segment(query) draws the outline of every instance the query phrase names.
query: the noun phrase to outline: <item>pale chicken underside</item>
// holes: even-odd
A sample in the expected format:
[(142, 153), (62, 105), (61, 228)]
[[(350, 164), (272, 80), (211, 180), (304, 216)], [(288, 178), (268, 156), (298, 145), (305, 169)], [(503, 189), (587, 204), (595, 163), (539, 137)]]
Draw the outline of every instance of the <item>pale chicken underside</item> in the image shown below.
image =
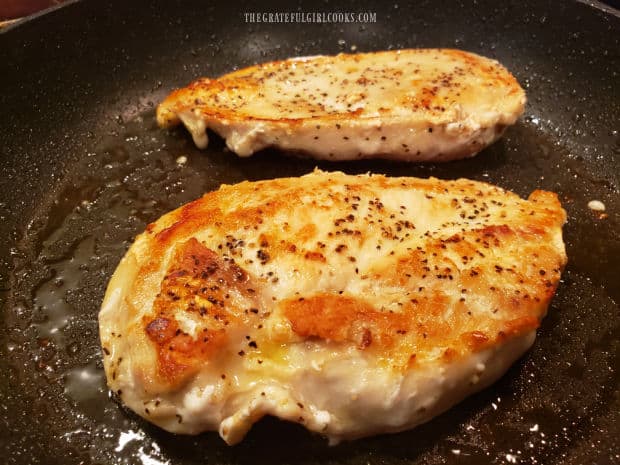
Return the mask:
[(138, 237), (121, 262), (110, 283), (98, 318), (108, 384), (136, 413), (170, 431), (193, 434), (216, 429), (229, 444), (240, 440), (255, 421), (268, 414), (297, 422), (336, 441), (385, 432), (401, 431), (427, 420), (498, 378), (533, 342), (537, 326), (545, 314), (566, 260), (560, 229), (566, 217), (554, 193), (536, 191), (526, 200), (487, 184), (467, 180), (447, 181), (317, 172), (301, 177), (225, 186), (160, 218)]
[(213, 79), (203, 78), (169, 95), (157, 108), (157, 120), (162, 128), (184, 123), (200, 148), (208, 145), (206, 129), (210, 128), (225, 138), (229, 149), (241, 156), (248, 156), (265, 147), (277, 147), (288, 151), (305, 153), (319, 159), (342, 160), (379, 157), (412, 161), (447, 160), (472, 156), (500, 137), (506, 127), (514, 123), (524, 110), (525, 93), (513, 76), (496, 61), (460, 50), (442, 49), (411, 49), (394, 51), (296, 58), (253, 66)]

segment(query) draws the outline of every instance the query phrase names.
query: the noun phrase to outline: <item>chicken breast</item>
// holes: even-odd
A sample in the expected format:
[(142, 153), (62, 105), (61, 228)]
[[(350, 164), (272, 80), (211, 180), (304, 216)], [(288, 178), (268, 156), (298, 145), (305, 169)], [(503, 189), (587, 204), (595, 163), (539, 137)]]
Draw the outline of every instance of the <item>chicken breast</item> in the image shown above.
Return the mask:
[(506, 127), (514, 123), (524, 110), (526, 95), (514, 77), (496, 61), (463, 51), (447, 49), (417, 49), (347, 55), (305, 57), (267, 63), (239, 70), (216, 79), (200, 79), (168, 96), (156, 109), (159, 126), (170, 127), (184, 122), (198, 147), (205, 148), (208, 143), (206, 129), (210, 128), (223, 137), (230, 150), (244, 157), (266, 147), (274, 147), (307, 154), (319, 159), (342, 160), (379, 157), (410, 161), (430, 161), (450, 160), (474, 155), (500, 137)]
[(299, 423), (333, 442), (407, 429), (426, 421), (496, 380), (530, 347), (555, 290), (566, 261), (561, 229), (566, 217), (555, 194), (537, 190), (526, 200), (492, 185), (468, 180), (444, 181), (316, 171), (303, 177), (226, 185), (160, 218), (139, 235), (111, 278), (98, 319), (108, 385), (126, 405), (146, 419), (171, 432), (192, 434), (215, 430), (231, 445), (241, 440), (253, 423), (268, 414)]

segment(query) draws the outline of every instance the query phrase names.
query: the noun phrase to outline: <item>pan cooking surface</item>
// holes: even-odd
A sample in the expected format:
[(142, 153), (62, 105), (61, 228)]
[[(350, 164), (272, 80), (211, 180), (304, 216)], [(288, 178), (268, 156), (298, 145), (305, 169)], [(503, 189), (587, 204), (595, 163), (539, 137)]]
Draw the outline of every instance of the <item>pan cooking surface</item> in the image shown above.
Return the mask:
[[(45, 433), (52, 432), (83, 458), (108, 463), (145, 456), (165, 461), (167, 457), (184, 458), (190, 463), (245, 460), (272, 462), (276, 460), (314, 463), (317, 457), (344, 463), (415, 460), (422, 464), (440, 458), (457, 464), (462, 457), (483, 457), (502, 462), (518, 458), (520, 463), (545, 463), (562, 452), (607, 403), (612, 394), (618, 353), (611, 341), (620, 328), (613, 317), (617, 308), (609, 295), (587, 277), (596, 271), (569, 266), (535, 346), (498, 384), (460, 405), (426, 426), (398, 435), (363, 440), (333, 448), (295, 426), (269, 421), (259, 425), (242, 445), (231, 450), (213, 433), (194, 438), (178, 437), (160, 431), (122, 408), (108, 395), (101, 365), (96, 320), (107, 280), (136, 233), (164, 213), (226, 182), (305, 174), (317, 164), (309, 160), (285, 159), (277, 152), (265, 152), (242, 162), (224, 150), (220, 139), (208, 151), (195, 150), (188, 135), (181, 130), (166, 134), (155, 126), (153, 112), (147, 112), (133, 122), (122, 125), (68, 174), (61, 189), (34, 215), (31, 225), (17, 248), (12, 323), (22, 329), (11, 338), (9, 350), (16, 356), (13, 366), (31, 365), (34, 356), (35, 369), (14, 374), (20, 389), (38, 399), (36, 413)], [(463, 176), (495, 183), (525, 195), (535, 188), (557, 188), (570, 216), (566, 238), (586, 238), (611, 220), (603, 220), (573, 199), (583, 198), (581, 178), (591, 179), (586, 166), (528, 122), (510, 129), (505, 138), (474, 159), (442, 165), (410, 166), (406, 164), (375, 162), (319, 165), (324, 169), (343, 169), (354, 174), (369, 171), (397, 175), (453, 177)], [(595, 235), (590, 242), (592, 248), (606, 247), (604, 237)], [(570, 169), (556, 167), (557, 157), (574, 161)], [(281, 449), (274, 455), (271, 451), (275, 433)], [(521, 165), (519, 178), (511, 174)]]
[[(572, 58), (555, 63), (552, 50), (559, 45), (541, 32), (559, 26), (554, 16), (577, 15), (595, 22), (616, 21), (585, 5), (573, 5), (571, 11), (532, 11), (529, 49), (523, 49), (507, 28), (505, 43), (483, 34), (500, 26), (481, 26), (481, 33), (446, 26), (450, 19), (459, 24), (459, 15), (472, 15), (473, 7), (442, 16), (423, 8), (407, 13), (428, 25), (429, 39), (408, 31), (404, 5), (396, 13), (392, 5), (382, 18), (381, 7), (367, 7), (393, 27), (393, 32), (331, 26), (319, 41), (315, 30), (291, 32), (292, 28), (243, 25), (238, 6), (233, 29), (206, 31), (188, 14), (180, 14), (183, 30), (195, 32), (196, 39), (179, 32), (172, 5), (141, 27), (163, 26), (175, 47), (147, 49), (147, 32), (130, 41), (108, 45), (119, 53), (102, 50), (103, 60), (119, 55), (119, 89), (126, 83), (126, 95), (103, 82), (96, 91), (88, 90), (90, 83), (76, 83), (86, 97), (76, 102), (80, 118), (69, 118), (72, 109), (55, 110), (54, 86), (68, 85), (73, 75), (86, 79), (95, 72), (87, 69), (70, 70), (34, 104), (57, 118), (52, 124), (36, 112), (15, 116), (13, 128), (1, 130), (0, 140), (7, 147), (1, 197), (16, 233), (11, 237), (6, 255), (10, 268), (3, 280), (0, 379), (0, 453), (7, 463), (257, 464), (548, 463), (620, 462), (618, 445), (620, 342), (620, 300), (618, 169), (620, 138), (610, 122), (618, 121), (618, 92), (607, 89), (618, 55), (591, 62), (591, 69), (608, 62), (609, 71), (587, 90), (577, 86), (584, 70), (576, 64), (565, 84), (554, 84)], [(352, 173), (374, 172), (392, 175), (449, 178), (466, 177), (496, 184), (524, 196), (538, 188), (557, 192), (569, 217), (563, 232), (570, 261), (534, 346), (498, 383), (465, 401), (429, 423), (408, 432), (365, 439), (332, 447), (298, 426), (268, 418), (258, 423), (240, 445), (228, 448), (214, 432), (194, 437), (177, 436), (161, 431), (120, 406), (107, 392), (101, 361), (96, 318), (107, 281), (135, 236), (157, 217), (225, 183), (305, 174), (315, 167)], [(504, 138), (472, 159), (437, 165), (413, 165), (381, 161), (330, 163), (290, 157), (271, 149), (244, 160), (226, 150), (221, 139), (213, 136), (208, 150), (197, 151), (185, 130), (161, 131), (155, 125), (152, 104), (173, 88), (201, 74), (216, 75), (255, 61), (343, 49), (343, 43), (365, 50), (402, 46), (457, 46), (498, 58), (517, 75), (531, 99), (524, 118), (505, 133)], [(78, 4), (37, 21), (55, 24), (79, 14), (83, 5)], [(97, 39), (90, 38), (75, 52), (76, 63), (93, 60), (85, 54)], [(21, 118), (43, 122), (26, 137), (17, 126)], [(254, 40), (237, 50), (228, 41), (237, 33)], [(588, 210), (587, 202), (596, 199), (608, 206), (604, 214)], [(102, 17), (88, 26), (103, 31), (96, 21), (116, 23), (103, 6)], [(580, 31), (582, 42), (571, 42), (568, 47), (588, 47), (588, 38)], [(230, 12), (211, 11), (204, 16), (225, 18)], [(489, 6), (479, 5), (480, 11), (494, 17)], [(497, 24), (519, 27), (504, 17)], [(66, 100), (82, 92), (68, 89)], [(21, 27), (36, 29), (36, 22)]]

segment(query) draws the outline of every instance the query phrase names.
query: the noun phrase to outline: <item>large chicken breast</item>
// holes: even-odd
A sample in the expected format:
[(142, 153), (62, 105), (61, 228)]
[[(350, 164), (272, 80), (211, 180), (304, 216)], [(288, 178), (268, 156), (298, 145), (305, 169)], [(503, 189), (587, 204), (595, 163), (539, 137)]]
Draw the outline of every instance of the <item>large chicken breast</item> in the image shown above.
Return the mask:
[(203, 78), (171, 94), (156, 108), (159, 126), (170, 127), (184, 122), (198, 147), (205, 148), (208, 143), (206, 129), (210, 128), (225, 138), (228, 147), (240, 156), (248, 156), (265, 147), (274, 147), (307, 154), (319, 159), (346, 160), (377, 157), (411, 161), (448, 160), (472, 156), (501, 136), (506, 126), (513, 124), (524, 110), (526, 95), (514, 77), (496, 61), (463, 51), (448, 49), (411, 49), (395, 51), (298, 58), (252, 66), (214, 79)]
[(194, 434), (215, 429), (230, 445), (241, 440), (252, 424), (267, 414), (302, 424), (335, 442), (380, 433), (400, 431), (424, 422), (497, 379), (530, 347), (555, 290), (566, 261), (561, 229), (566, 217), (555, 194), (536, 190), (527, 200), (488, 184), (462, 179), (455, 181), (317, 172), (301, 177), (227, 185), (160, 218), (138, 236), (112, 277), (98, 318), (108, 384), (126, 405), (150, 421), (171, 432)]

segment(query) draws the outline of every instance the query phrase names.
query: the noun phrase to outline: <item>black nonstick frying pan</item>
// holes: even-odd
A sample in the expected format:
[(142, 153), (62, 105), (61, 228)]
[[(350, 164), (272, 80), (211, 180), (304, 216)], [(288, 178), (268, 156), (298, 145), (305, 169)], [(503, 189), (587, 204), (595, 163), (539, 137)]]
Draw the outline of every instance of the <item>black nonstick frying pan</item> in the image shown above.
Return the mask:
[[(542, 1), (382, 2), (262, 3), (120, 0), (74, 3), (12, 27), (0, 34), (0, 236), (1, 240), (0, 407), (0, 462), (8, 464), (289, 464), (377, 464), (502, 463), (549, 464), (620, 463), (620, 228), (620, 16), (596, 3)], [(466, 177), (491, 182), (525, 196), (538, 187), (557, 192), (570, 217), (564, 231), (569, 263), (534, 347), (499, 382), (427, 424), (407, 432), (350, 442), (334, 447), (297, 426), (270, 419), (262, 420), (239, 446), (227, 447), (214, 433), (193, 437), (175, 436), (153, 427), (118, 405), (107, 393), (101, 366), (96, 318), (107, 281), (133, 237), (158, 216), (225, 183), (308, 173), (316, 164), (322, 169), (448, 178)], [(201, 76), (215, 76), (256, 62), (302, 55), (401, 48), (408, 47), (458, 47), (498, 59), (516, 75), (530, 97), (525, 115), (502, 139), (473, 159), (442, 164), (413, 165), (387, 162), (318, 163), (266, 150), (246, 160), (234, 156), (216, 136), (207, 150), (198, 151), (185, 130), (161, 131), (154, 124), (154, 105), (172, 89)], [(246, 23), (244, 12), (375, 12), (377, 22), (328, 24)], [(591, 199), (605, 203), (604, 213), (587, 208)]]

